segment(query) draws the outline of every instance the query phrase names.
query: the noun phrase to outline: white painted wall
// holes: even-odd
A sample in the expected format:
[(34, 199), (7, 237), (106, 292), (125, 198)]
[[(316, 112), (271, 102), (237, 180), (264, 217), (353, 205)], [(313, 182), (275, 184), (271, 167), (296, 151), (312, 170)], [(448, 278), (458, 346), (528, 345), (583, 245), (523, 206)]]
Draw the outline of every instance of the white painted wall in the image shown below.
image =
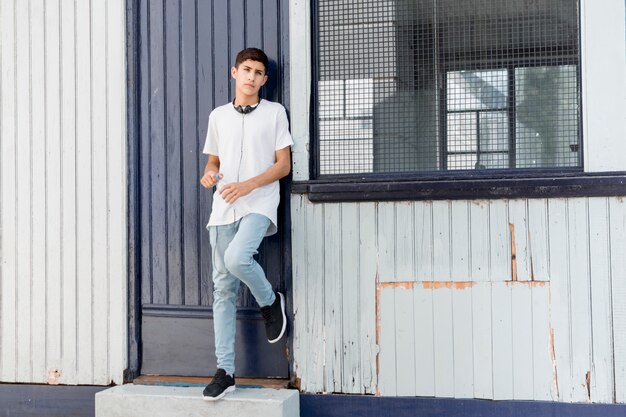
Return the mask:
[(310, 143), (310, 132), (309, 119), (312, 69), (311, 52), (311, 9), (310, 0), (291, 0), (289, 7), (289, 55), (293, 65), (289, 65), (290, 75), (290, 85), (296, 89), (291, 91), (290, 104), (291, 132), (294, 143), (292, 150), (292, 180), (300, 181), (309, 179)]
[(89, 1), (59, 0), (0, 1), (0, 135), (0, 382), (15, 382), (77, 384), (98, 384), (121, 383), (126, 361), (126, 251), (125, 4), (123, 0)]
[(468, 398), (543, 400), (570, 402), (626, 402), (626, 310), (621, 302), (626, 296), (626, 202), (621, 198), (600, 198), (316, 204), (299, 194), (291, 199), (292, 211), (294, 302), (294, 371), (304, 391)]
[(626, 14), (626, 3), (622, 0), (609, 0), (601, 2), (590, 0), (582, 0), (581, 5), (581, 55), (582, 61), (583, 129), (584, 162), (585, 172), (622, 171), (626, 170), (626, 160), (623, 156), (626, 152), (626, 68), (626, 22), (624, 18)]

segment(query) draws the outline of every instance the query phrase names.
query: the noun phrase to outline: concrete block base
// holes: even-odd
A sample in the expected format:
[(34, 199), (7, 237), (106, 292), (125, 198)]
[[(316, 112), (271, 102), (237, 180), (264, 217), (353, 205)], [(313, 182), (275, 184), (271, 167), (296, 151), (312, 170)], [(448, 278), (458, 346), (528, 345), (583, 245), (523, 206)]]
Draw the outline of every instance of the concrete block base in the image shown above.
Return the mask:
[(127, 384), (102, 391), (96, 394), (95, 401), (95, 417), (102, 417), (208, 417), (213, 416), (264, 417), (299, 417), (299, 391), (283, 389), (279, 390), (263, 388), (237, 388), (234, 392), (226, 394), (222, 399), (213, 402), (203, 401), (202, 396), (203, 387), (179, 387), (139, 385)]

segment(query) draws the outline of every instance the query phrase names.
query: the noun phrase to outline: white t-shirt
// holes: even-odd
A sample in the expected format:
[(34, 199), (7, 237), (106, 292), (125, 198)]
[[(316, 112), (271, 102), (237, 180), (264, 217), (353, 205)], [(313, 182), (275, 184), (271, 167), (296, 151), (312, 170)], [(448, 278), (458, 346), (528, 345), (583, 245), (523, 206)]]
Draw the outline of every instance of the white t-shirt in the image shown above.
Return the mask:
[(210, 113), (206, 140), (203, 153), (218, 156), (220, 160), (220, 172), (224, 176), (218, 183), (213, 198), (212, 210), (208, 226), (224, 225), (233, 223), (249, 213), (262, 214), (271, 220), (266, 237), (277, 232), (277, 209), (280, 200), (279, 181), (257, 188), (247, 195), (239, 198), (232, 204), (227, 203), (218, 192), (225, 184), (245, 181), (266, 171), (276, 162), (275, 152), (293, 144), (284, 107), (280, 104), (262, 99), (257, 108), (248, 114), (241, 114), (229, 103), (216, 108)]

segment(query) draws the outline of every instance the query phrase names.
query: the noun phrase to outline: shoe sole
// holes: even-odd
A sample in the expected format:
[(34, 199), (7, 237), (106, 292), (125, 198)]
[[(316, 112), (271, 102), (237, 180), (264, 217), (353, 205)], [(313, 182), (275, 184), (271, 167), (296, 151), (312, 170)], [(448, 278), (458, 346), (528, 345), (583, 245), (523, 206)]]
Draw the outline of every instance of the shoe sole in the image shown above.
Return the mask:
[(232, 386), (228, 387), (221, 393), (221, 394), (216, 397), (202, 396), (203, 400), (211, 402), (212, 401), (216, 401), (220, 399), (226, 395), (224, 394), (235, 391), (235, 385)]
[(282, 315), (283, 319), (283, 323), (281, 331), (277, 338), (276, 338), (272, 340), (267, 340), (272, 344), (278, 342), (283, 336), (285, 333), (287, 322), (287, 320), (285, 310), (285, 299), (282, 293), (278, 292), (277, 293), (280, 297), (280, 302)]

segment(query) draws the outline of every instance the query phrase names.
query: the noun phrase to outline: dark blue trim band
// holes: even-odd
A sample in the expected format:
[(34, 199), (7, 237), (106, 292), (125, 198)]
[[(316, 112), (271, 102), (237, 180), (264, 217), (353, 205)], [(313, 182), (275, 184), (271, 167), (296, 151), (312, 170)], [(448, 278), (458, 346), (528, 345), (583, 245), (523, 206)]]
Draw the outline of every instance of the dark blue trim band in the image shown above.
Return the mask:
[(21, 417), (92, 417), (95, 413), (95, 394), (110, 387), (102, 386), (61, 386), (18, 384), (0, 384), (0, 416)]
[(534, 401), (505, 401), (445, 399), (406, 397), (379, 397), (360, 395), (330, 395), (300, 394), (300, 417), (307, 417), (449, 417), (455, 416), (462, 417), (614, 417), (624, 417), (626, 413), (626, 405), (602, 404), (574, 404)]

